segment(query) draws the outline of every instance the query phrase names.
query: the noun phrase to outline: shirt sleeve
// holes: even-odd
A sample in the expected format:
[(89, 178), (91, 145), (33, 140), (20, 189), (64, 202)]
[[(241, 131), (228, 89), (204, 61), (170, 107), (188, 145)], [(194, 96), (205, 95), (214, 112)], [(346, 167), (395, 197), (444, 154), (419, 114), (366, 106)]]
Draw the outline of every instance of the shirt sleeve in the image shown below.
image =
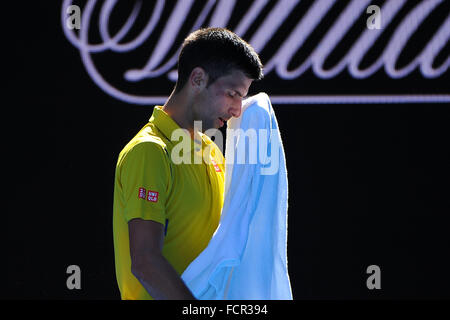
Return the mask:
[(166, 213), (166, 202), (170, 187), (171, 175), (168, 155), (162, 146), (154, 142), (141, 142), (129, 150), (122, 163), (121, 174), (121, 181), (124, 204), (124, 215), (127, 222), (135, 218), (140, 218), (146, 220), (152, 220), (165, 225)]

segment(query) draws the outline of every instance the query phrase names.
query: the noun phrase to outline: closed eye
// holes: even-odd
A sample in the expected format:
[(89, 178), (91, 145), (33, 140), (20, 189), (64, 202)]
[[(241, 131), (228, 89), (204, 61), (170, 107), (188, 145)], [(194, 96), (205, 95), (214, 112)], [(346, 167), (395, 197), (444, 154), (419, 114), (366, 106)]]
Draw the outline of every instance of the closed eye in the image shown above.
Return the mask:
[(228, 93), (230, 97), (234, 97), (232, 98), (238, 97), (242, 100), (246, 98), (247, 98), (247, 94), (245, 97), (239, 92), (235, 90), (231, 91)]

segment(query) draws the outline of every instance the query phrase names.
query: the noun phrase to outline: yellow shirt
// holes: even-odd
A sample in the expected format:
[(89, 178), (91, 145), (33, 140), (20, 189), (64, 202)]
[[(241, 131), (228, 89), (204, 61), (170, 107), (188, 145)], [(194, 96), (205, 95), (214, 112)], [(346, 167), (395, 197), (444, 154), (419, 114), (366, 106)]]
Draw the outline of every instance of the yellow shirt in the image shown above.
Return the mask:
[[(151, 119), (124, 148), (119, 155), (115, 172), (113, 226), (116, 276), (122, 299), (153, 299), (131, 272), (131, 263), (129, 245), (128, 222), (134, 218), (157, 221), (165, 226), (165, 235), (162, 253), (180, 275), (207, 245), (218, 225), (223, 204), (224, 186), (224, 159), (221, 151), (208, 136), (200, 133), (202, 142), (194, 140), (186, 133), (177, 141), (171, 141), (173, 131), (180, 128), (159, 106), (155, 106)], [(181, 163), (177, 155), (182, 156), (186, 163)], [(180, 148), (182, 141), (187, 148)], [(197, 159), (206, 159), (199, 164)]]

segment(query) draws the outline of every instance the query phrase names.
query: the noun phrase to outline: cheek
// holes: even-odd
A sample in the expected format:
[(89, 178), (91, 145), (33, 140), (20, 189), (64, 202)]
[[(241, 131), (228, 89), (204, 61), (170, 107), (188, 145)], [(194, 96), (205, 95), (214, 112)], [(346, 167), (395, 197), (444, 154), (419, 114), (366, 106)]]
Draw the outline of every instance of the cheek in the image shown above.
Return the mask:
[(226, 101), (222, 96), (218, 94), (211, 97), (212, 98), (208, 100), (209, 104), (207, 107), (209, 111), (209, 113), (214, 114), (221, 111), (226, 103)]
[(217, 100), (216, 105), (215, 112), (219, 114), (221, 117), (225, 112), (226, 114), (226, 110), (227, 110), (230, 103), (229, 99), (223, 97), (219, 100)]
[(210, 112), (208, 112), (210, 116), (215, 118), (221, 116), (226, 112), (227, 108), (230, 104), (231, 100), (231, 98), (227, 96), (227, 92), (226, 91), (219, 88), (216, 88), (216, 89), (212, 91), (210, 95), (208, 95), (208, 106), (206, 106), (209, 111)]

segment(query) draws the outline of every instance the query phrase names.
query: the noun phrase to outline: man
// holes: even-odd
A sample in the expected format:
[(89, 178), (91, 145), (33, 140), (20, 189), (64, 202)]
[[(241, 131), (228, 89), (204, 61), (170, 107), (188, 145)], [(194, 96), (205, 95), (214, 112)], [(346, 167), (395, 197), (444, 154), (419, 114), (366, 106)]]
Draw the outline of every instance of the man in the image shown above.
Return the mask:
[[(195, 130), (193, 121), (201, 121), (201, 129), (219, 128), (232, 117), (240, 117), (242, 99), (246, 96), (252, 81), (262, 79), (262, 63), (253, 48), (231, 31), (221, 28), (205, 28), (192, 33), (184, 40), (178, 62), (178, 80), (172, 93), (164, 105), (155, 107), (149, 122), (124, 148), (119, 155), (115, 176), (113, 225), (116, 275), (122, 299), (196, 299), (179, 276), (207, 245), (218, 225), (223, 204), (224, 182), (224, 156), (214, 143), (204, 134)], [(193, 161), (172, 161), (179, 154), (174, 149), (178, 142), (172, 140), (172, 134), (181, 129), (186, 129), (190, 148), (182, 156), (192, 160), (198, 152), (203, 153), (201, 163)]]

